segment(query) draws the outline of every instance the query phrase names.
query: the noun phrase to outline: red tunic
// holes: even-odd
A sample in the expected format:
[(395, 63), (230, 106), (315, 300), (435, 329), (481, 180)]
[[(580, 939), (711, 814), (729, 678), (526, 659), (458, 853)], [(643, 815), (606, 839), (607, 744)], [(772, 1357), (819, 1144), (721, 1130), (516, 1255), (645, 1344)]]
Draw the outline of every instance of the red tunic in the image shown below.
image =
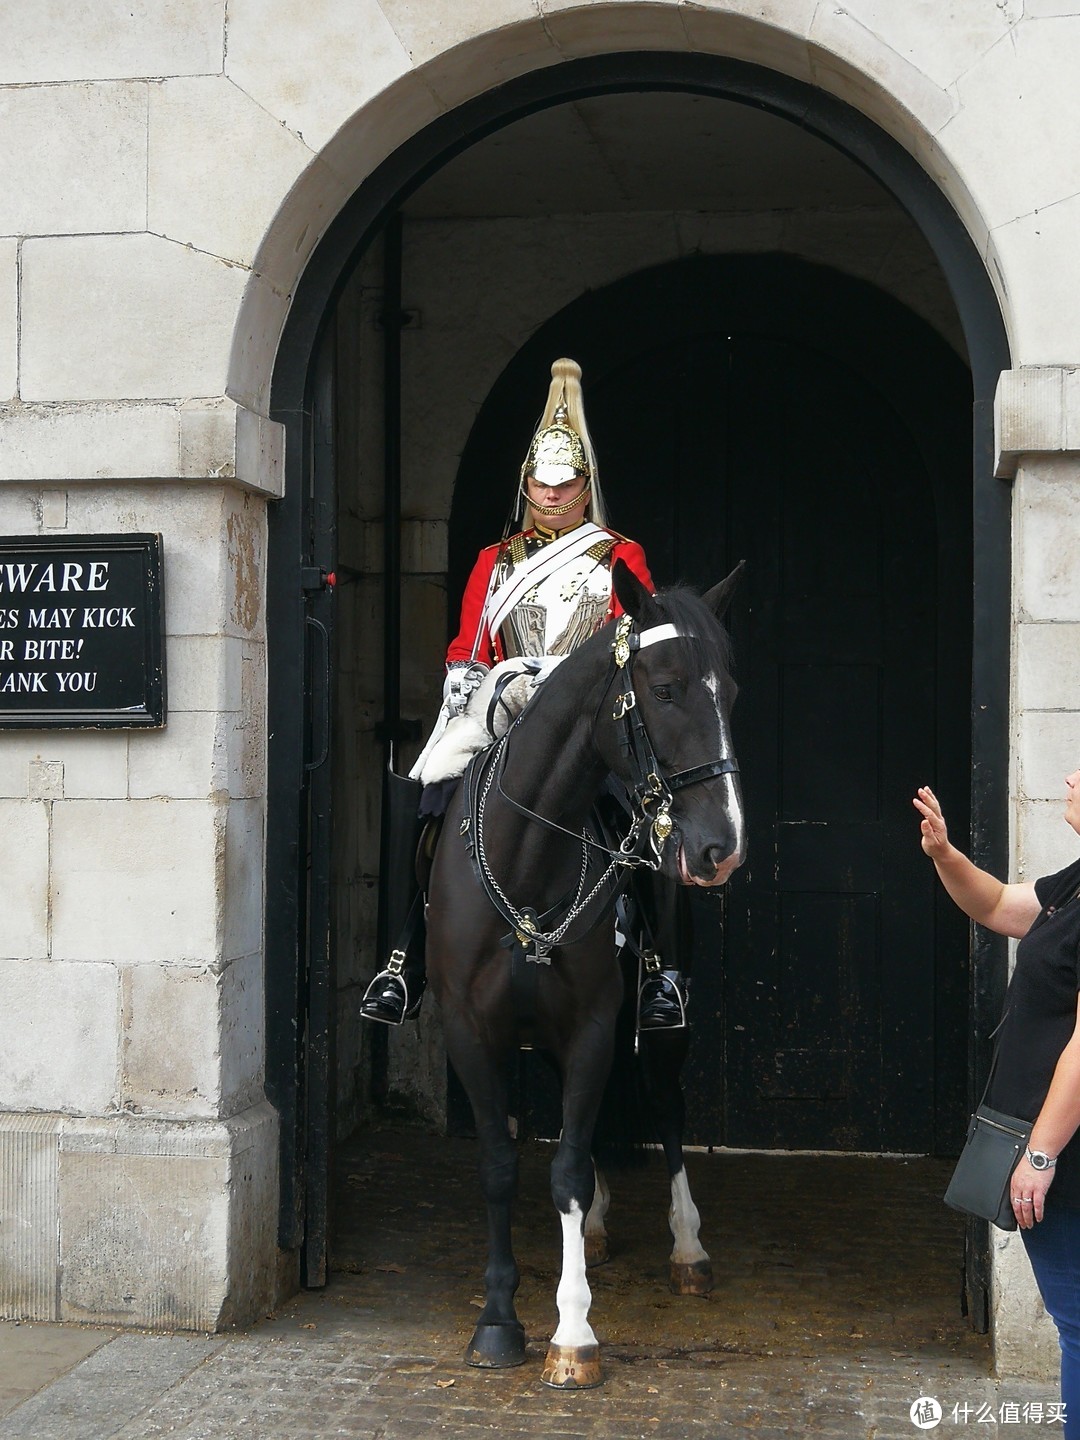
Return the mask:
[[(478, 660), (489, 666), (505, 658), (501, 636), (496, 636), (493, 643), (486, 624), (482, 620), (482, 613), (489, 594), (493, 570), (515, 538), (487, 547), (481, 551), (470, 576), (462, 601), (460, 625), (457, 637), (450, 643), (446, 662)], [(643, 549), (640, 545), (608, 530), (607, 535), (615, 542), (607, 559), (609, 569), (617, 559), (622, 559), (651, 593), (655, 590)], [(615, 618), (623, 612), (617, 598), (612, 591), (606, 619)], [(537, 534), (533, 529), (521, 533), (524, 539), (533, 540)]]

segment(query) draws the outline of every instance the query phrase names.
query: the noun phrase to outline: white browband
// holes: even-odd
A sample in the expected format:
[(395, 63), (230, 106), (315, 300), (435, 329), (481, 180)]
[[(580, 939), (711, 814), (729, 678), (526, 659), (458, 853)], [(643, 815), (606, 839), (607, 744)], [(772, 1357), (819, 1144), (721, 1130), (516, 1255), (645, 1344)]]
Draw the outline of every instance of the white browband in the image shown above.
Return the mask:
[(680, 633), (674, 624), (666, 623), (649, 628), (639, 633), (636, 648), (641, 649), (664, 640), (678, 638)]

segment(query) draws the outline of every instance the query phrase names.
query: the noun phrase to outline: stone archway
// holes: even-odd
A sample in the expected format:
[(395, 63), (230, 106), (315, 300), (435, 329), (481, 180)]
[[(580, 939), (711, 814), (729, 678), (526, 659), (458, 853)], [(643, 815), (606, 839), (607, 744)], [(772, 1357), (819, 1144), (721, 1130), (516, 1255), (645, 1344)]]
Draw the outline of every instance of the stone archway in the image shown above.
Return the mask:
[[(319, 493), (318, 449), (311, 419), (313, 360), (331, 300), (354, 262), (393, 207), (446, 157), (515, 116), (575, 96), (629, 88), (686, 89), (765, 106), (828, 139), (873, 171), (913, 211), (948, 277), (966, 333), (976, 382), (977, 455), (985, 454), (991, 390), (1006, 356), (1001, 318), (985, 270), (958, 217), (907, 152), (851, 109), (786, 77), (734, 62), (698, 56), (641, 53), (570, 62), (534, 73), (467, 104), (413, 136), (364, 183), (334, 221), (298, 286), (275, 368), (273, 415), (285, 423), (287, 436), (285, 497), (271, 518), (271, 665), (270, 687), (271, 775), (269, 831), (283, 847), (297, 818), (295, 794), (287, 787), (302, 754), (303, 724), (297, 705), (297, 686), (304, 649), (304, 620), (294, 601), (305, 567), (318, 569), (319, 555), (304, 549), (314, 511), (305, 508), (306, 481), (315, 465), (315, 507), (326, 506), (327, 496)], [(1007, 506), (981, 458), (976, 463), (976, 497), (984, 512), (976, 571), (984, 602), (975, 619), (980, 670), (974, 685), (996, 695), (1007, 650), (1007, 574), (1001, 541), (1007, 534)], [(299, 898), (280, 877), (295, 874), (294, 850), (282, 848), (268, 856), (268, 890), (276, 907), (268, 924), (268, 1005), (286, 1019), (302, 959), (295, 940)], [(289, 1131), (303, 1144), (303, 1121), (297, 1109), (297, 1055), (271, 1046), (268, 1086)], [(1004, 793), (989, 787), (980, 796), (973, 830), (983, 850), (1005, 854)], [(996, 704), (978, 715), (973, 747), (994, 774), (1005, 775), (1003, 709)], [(295, 1195), (288, 1194), (298, 1156), (294, 1153), (283, 1166), (285, 1212), (296, 1214)], [(990, 975), (1004, 974), (1002, 954), (988, 949), (983, 959)]]

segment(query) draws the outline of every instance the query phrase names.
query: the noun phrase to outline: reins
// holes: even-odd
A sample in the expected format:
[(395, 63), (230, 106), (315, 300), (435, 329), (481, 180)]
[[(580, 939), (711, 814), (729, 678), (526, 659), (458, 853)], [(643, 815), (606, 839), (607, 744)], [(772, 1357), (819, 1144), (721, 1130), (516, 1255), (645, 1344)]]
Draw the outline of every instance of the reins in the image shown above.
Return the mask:
[[(674, 624), (665, 623), (637, 632), (632, 616), (620, 617), (611, 648), (615, 666), (602, 692), (593, 721), (594, 727), (614, 681), (622, 674), (622, 686), (616, 696), (611, 718), (622, 727), (619, 742), (634, 771), (630, 828), (616, 850), (592, 838), (586, 827), (576, 833), (515, 800), (503, 789), (502, 779), (509, 741), (525, 711), (495, 745), (473, 758), (465, 772), (461, 832), (478, 878), (493, 907), (512, 927), (504, 943), (517, 946), (529, 960), (550, 965), (550, 951), (563, 941), (574, 921), (585, 912), (618, 869), (624, 871), (587, 927), (575, 940), (583, 939), (604, 917), (629, 879), (630, 869), (642, 866), (658, 871), (662, 863), (664, 846), (675, 827), (669, 811), (675, 794), (684, 787), (739, 770), (733, 757), (725, 757), (664, 776), (640, 711), (633, 685), (633, 658), (645, 647), (680, 635)], [(484, 813), (493, 785), (504, 802), (525, 818), (577, 841), (582, 846), (582, 863), (576, 890), (560, 922), (554, 923), (562, 904), (540, 917), (533, 908), (514, 906), (491, 870), (484, 842)], [(602, 852), (610, 861), (586, 894), (590, 849)]]

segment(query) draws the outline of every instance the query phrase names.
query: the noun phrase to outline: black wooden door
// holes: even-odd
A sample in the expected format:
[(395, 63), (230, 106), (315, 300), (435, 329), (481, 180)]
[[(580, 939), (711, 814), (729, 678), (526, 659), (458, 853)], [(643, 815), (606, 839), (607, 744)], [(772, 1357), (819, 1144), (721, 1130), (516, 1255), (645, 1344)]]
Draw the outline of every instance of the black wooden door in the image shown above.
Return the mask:
[(644, 543), (657, 583), (712, 584), (742, 557), (750, 563), (732, 614), (739, 692), (734, 721), (748, 819), (749, 861), (720, 896), (694, 895), (693, 1040), (686, 1072), (689, 1142), (752, 1147), (926, 1151), (951, 1148), (962, 1126), (967, 958), (966, 931), (935, 897), (933, 872), (920, 851), (911, 797), (920, 782), (943, 784), (963, 834), (971, 570), (966, 562), (970, 419), (961, 368), (923, 335), (921, 354), (888, 306), (877, 316), (872, 301), (813, 271), (807, 289), (792, 270), (750, 261), (741, 290), (702, 285), (703, 274), (623, 284), (606, 311), (585, 317), (577, 306), (545, 338), (548, 354), (575, 353), (584, 363), (588, 412), (613, 525)]
[[(751, 837), (748, 863), (724, 899), (695, 900), (694, 1048), (689, 1079), (691, 1140), (729, 1145), (918, 1150), (932, 1146), (934, 980), (933, 885), (908, 813), (914, 787), (934, 769), (936, 554), (934, 501), (919, 456), (898, 417), (865, 379), (801, 344), (735, 334), (684, 342), (609, 375), (590, 406), (597, 444), (608, 477), (643, 468), (658, 478), (618, 492), (627, 533), (647, 537), (649, 557), (660, 576), (706, 586), (740, 558), (748, 559), (746, 590), (735, 617), (740, 694), (734, 723)], [(628, 406), (650, 423), (613, 426), (606, 410)], [(722, 1084), (714, 1060), (724, 1055)]]

